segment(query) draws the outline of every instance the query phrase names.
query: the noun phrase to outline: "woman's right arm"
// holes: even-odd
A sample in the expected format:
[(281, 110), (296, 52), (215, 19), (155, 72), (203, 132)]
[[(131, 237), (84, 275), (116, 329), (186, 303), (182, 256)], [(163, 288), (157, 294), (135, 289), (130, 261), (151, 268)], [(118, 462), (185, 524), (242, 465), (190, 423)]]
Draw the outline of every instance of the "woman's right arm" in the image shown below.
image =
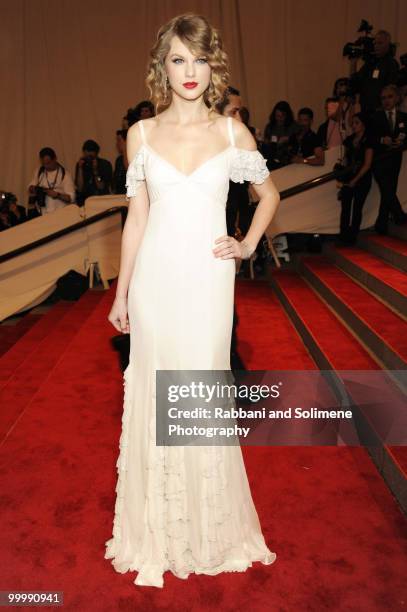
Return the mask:
[[(130, 198), (127, 217), (122, 234), (121, 250), (120, 269), (117, 284), (116, 296), (123, 297), (127, 297), (127, 293), (132, 271), (134, 266), (136, 255), (144, 232), (148, 217), (149, 209), (149, 200), (145, 181), (138, 185), (137, 194)], [(128, 130), (127, 139), (127, 155), (130, 164), (141, 145), (140, 132), (136, 123)]]
[[(147, 222), (149, 211), (149, 199), (145, 181), (142, 181), (138, 186), (136, 195), (132, 196), (129, 201), (127, 218), (122, 232), (120, 266), (116, 290), (116, 297), (108, 318), (117, 330), (123, 332), (128, 332), (127, 311), (127, 294), (132, 273), (138, 249), (144, 233)], [(127, 156), (130, 163), (134, 158), (141, 145), (140, 133), (137, 124), (135, 124), (129, 128), (127, 135)]]

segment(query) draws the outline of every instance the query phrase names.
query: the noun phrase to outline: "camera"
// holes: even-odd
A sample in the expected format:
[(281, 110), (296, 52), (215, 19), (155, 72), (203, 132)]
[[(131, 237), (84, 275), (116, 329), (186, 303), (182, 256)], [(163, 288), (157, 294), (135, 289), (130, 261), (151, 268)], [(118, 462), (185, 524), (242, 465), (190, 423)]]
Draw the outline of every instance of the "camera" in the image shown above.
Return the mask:
[(35, 186), (35, 193), (29, 196), (29, 202), (28, 200), (29, 205), (33, 205), (37, 204), (41, 207), (45, 207), (46, 203), (46, 194), (47, 196), (45, 189), (39, 185)]
[(1, 193), (0, 202), (0, 207), (7, 206), (11, 203), (16, 201), (16, 197), (13, 193), (9, 192), (0, 192)]
[(87, 171), (92, 172), (93, 166), (93, 157), (88, 155), (88, 156), (81, 157), (84, 163), (83, 164), (83, 169)]
[(373, 26), (368, 23), (367, 20), (362, 19), (358, 30), (357, 31), (362, 34), (356, 41), (346, 43), (343, 49), (343, 56), (349, 59), (357, 58), (361, 58), (366, 61), (373, 59), (374, 55), (374, 40), (371, 34)]

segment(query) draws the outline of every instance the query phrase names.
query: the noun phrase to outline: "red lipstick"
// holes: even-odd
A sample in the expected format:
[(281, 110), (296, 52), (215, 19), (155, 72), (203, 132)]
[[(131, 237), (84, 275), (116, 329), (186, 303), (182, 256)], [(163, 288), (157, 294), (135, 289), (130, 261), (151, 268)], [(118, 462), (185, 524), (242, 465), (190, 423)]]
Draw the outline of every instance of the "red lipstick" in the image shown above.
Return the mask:
[(184, 85), (183, 86), (190, 89), (194, 88), (199, 84), (195, 82), (186, 82), (182, 84)]

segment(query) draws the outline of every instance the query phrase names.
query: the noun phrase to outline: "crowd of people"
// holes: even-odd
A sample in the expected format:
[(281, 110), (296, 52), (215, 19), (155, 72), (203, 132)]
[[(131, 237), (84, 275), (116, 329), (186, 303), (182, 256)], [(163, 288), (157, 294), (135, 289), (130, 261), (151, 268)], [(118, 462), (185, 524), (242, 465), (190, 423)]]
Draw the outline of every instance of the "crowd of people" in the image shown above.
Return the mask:
[(0, 231), (4, 230), (29, 220), (35, 217), (51, 213), (72, 203), (82, 206), (87, 198), (91, 196), (126, 193), (125, 181), (128, 164), (126, 149), (126, 137), (128, 128), (141, 118), (151, 116), (155, 109), (150, 101), (143, 101), (134, 108), (130, 108), (122, 120), (122, 127), (116, 131), (116, 146), (118, 154), (113, 167), (110, 161), (100, 156), (100, 145), (90, 138), (83, 143), (81, 155), (75, 166), (73, 174), (59, 162), (56, 151), (50, 147), (44, 147), (39, 152), (39, 164), (35, 169), (27, 187), (27, 206), (18, 205), (16, 196), (9, 192), (1, 191), (0, 218)]
[[(388, 33), (380, 29), (373, 38), (373, 53), (357, 71), (357, 59), (351, 59), (351, 75), (335, 80), (331, 95), (325, 99), (325, 120), (314, 132), (313, 125), (314, 113), (310, 107), (301, 107), (295, 115), (288, 101), (280, 101), (274, 106), (263, 132), (251, 125), (249, 110), (243, 106), (240, 91), (230, 86), (224, 99), (218, 106), (219, 113), (242, 120), (251, 131), (271, 172), (288, 164), (325, 165), (325, 150), (333, 147), (342, 147), (342, 162), (336, 170), (338, 181), (338, 199), (341, 203), (339, 240), (345, 244), (354, 244), (361, 225), (364, 204), (374, 178), (380, 190), (380, 204), (375, 227), (378, 233), (386, 235), (390, 216), (395, 223), (405, 223), (407, 218), (397, 197), (397, 187), (407, 124), (407, 69), (404, 61), (401, 69), (394, 55), (394, 46)], [(0, 210), (0, 229), (3, 230), (42, 214), (50, 213), (71, 203), (82, 205), (89, 196), (126, 193), (126, 175), (128, 164), (126, 149), (127, 129), (140, 119), (154, 116), (154, 106), (146, 99), (128, 111), (115, 135), (118, 154), (113, 167), (110, 161), (99, 156), (100, 146), (93, 140), (85, 140), (73, 175), (59, 162), (55, 151), (47, 146), (39, 152), (39, 165), (35, 170), (28, 186), (28, 207), (20, 206), (14, 194), (3, 192)], [(245, 234), (255, 210), (256, 196), (250, 185), (231, 182), (227, 205), (227, 226), (229, 235)]]

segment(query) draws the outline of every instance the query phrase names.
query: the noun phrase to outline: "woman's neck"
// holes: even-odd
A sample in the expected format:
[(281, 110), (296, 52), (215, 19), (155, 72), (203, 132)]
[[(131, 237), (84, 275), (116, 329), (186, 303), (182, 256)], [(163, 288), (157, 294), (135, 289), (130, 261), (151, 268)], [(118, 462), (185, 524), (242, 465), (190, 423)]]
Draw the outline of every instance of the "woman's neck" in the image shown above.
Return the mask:
[(205, 122), (213, 117), (213, 112), (206, 105), (202, 96), (200, 99), (188, 101), (174, 94), (170, 106), (161, 114), (165, 114), (166, 121), (180, 126)]

